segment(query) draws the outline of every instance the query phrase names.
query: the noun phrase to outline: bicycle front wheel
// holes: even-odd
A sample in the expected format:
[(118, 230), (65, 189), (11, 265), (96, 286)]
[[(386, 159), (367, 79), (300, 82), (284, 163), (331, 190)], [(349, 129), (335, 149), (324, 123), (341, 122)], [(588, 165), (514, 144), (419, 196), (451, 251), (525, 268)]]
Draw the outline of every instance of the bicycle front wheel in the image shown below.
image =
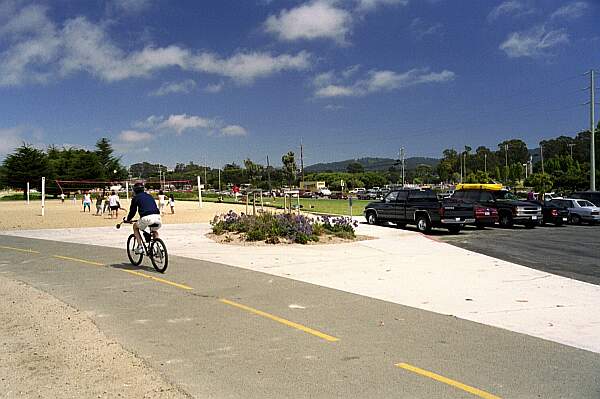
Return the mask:
[(137, 266), (141, 264), (143, 257), (143, 253), (141, 254), (136, 254), (135, 251), (139, 244), (138, 243), (136, 238), (134, 234), (132, 234), (128, 237), (127, 244), (127, 254), (130, 261), (133, 265)]
[(166, 271), (168, 264), (168, 254), (166, 246), (164, 242), (159, 238), (157, 238), (151, 243), (149, 256), (154, 267), (158, 272), (163, 273)]

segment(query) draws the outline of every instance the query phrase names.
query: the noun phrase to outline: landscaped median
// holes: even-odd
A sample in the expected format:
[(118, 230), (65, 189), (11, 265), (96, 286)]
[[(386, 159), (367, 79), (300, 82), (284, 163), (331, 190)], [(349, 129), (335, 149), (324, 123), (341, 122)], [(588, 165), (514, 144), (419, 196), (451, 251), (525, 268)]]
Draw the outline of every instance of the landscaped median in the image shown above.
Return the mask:
[(225, 214), (216, 215), (211, 223), (213, 238), (221, 242), (247, 241), (254, 242), (262, 241), (269, 244), (286, 243), (296, 243), (303, 244), (323, 242), (331, 243), (334, 239), (353, 242), (356, 238), (355, 229), (358, 225), (358, 222), (349, 218), (338, 216), (334, 217), (326, 216), (307, 216), (303, 215), (262, 212), (255, 215), (236, 214), (233, 210)]

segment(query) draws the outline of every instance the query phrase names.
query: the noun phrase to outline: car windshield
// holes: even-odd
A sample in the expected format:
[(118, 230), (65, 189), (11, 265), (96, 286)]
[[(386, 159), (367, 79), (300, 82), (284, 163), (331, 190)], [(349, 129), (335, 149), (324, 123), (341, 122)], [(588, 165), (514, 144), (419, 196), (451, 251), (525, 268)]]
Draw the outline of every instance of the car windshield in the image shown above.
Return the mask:
[(577, 203), (582, 207), (593, 207), (594, 205), (590, 202), (586, 200), (578, 200)]
[(501, 200), (519, 200), (519, 198), (515, 195), (512, 193), (508, 191), (499, 191), (495, 193), (495, 195), (496, 199)]

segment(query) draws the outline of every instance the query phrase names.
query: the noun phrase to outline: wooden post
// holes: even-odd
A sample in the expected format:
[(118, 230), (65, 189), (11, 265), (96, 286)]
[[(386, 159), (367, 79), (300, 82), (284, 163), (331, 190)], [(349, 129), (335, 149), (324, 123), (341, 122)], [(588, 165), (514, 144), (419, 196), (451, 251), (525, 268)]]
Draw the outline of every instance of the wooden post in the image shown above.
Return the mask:
[(30, 184), (31, 183), (27, 182), (27, 194), (26, 192), (27, 203), (29, 206), (30, 202)]
[(261, 188), (260, 193), (260, 198), (261, 212), (264, 212), (263, 199), (263, 193)]
[(41, 208), (41, 212), (42, 216), (45, 216), (45, 177), (42, 177), (42, 187), (41, 192), (42, 190)]
[(246, 197), (246, 202), (245, 200), (246, 209), (246, 215), (248, 215), (248, 210), (249, 200), (249, 196), (247, 192)]
[(257, 215), (256, 214), (256, 194), (257, 193), (253, 192), (253, 200), (252, 204), (253, 216)]

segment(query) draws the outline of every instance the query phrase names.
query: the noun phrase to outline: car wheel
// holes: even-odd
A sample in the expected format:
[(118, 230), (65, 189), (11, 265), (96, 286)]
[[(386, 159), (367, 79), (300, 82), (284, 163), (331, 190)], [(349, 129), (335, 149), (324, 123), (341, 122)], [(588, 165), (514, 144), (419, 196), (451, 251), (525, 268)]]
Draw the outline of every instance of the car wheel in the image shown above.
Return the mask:
[(373, 211), (371, 211), (366, 214), (367, 223), (371, 225), (375, 225), (378, 224), (378, 220), (375, 212)]
[(582, 221), (580, 216), (576, 214), (574, 214), (573, 216), (572, 214), (571, 220), (573, 224), (580, 225), (582, 224)]
[(453, 226), (448, 226), (448, 231), (452, 234), (457, 234), (461, 231), (461, 227), (463, 226), (457, 225), (451, 225)]
[(513, 222), (512, 215), (511, 215), (508, 213), (503, 213), (500, 215), (499, 222), (500, 226), (504, 228), (509, 228), (513, 227)]
[(417, 229), (421, 232), (424, 233), (429, 233), (431, 230), (431, 224), (427, 215), (419, 215), (416, 220)]

